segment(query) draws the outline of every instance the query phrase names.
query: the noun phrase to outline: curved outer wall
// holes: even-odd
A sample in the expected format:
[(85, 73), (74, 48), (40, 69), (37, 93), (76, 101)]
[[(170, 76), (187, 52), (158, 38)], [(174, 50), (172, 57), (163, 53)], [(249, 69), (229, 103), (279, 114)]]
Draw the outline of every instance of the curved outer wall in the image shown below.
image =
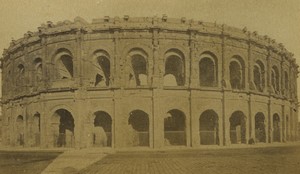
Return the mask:
[[(38, 32), (29, 32), (21, 39), (12, 42), (10, 47), (4, 51), (2, 60), (3, 72), (3, 96), (2, 141), (5, 146), (33, 146), (50, 147), (57, 146), (57, 138), (64, 114), (73, 117), (73, 128), (69, 129), (73, 137), (70, 141), (72, 147), (92, 147), (97, 139), (91, 131), (95, 125), (94, 119), (97, 111), (104, 111), (111, 119), (111, 127), (104, 131), (110, 134), (111, 142), (105, 145), (115, 148), (138, 146), (148, 146), (152, 148), (160, 148), (171, 145), (180, 145), (196, 147), (202, 144), (217, 144), (221, 146), (237, 143), (251, 143), (252, 139), (266, 143), (295, 141), (297, 133), (297, 80), (298, 68), (292, 55), (281, 44), (277, 44), (267, 36), (263, 37), (251, 32), (222, 25), (183, 19), (155, 18), (125, 18), (112, 18), (96, 19), (90, 24), (79, 18), (75, 18), (74, 22), (66, 21), (55, 24), (50, 22), (38, 28)], [(128, 143), (131, 127), (130, 115), (147, 113), (147, 129), (141, 131), (135, 128), (137, 132), (147, 132), (146, 138), (137, 138), (146, 144)], [(173, 123), (169, 123), (170, 131), (184, 132), (184, 143), (179, 143), (166, 133), (168, 129), (167, 116), (182, 115), (183, 128)], [(203, 129), (200, 116), (206, 112), (217, 116), (213, 128)], [(266, 130), (262, 140), (258, 140), (259, 123), (255, 119), (258, 113), (263, 115), (262, 128)], [(211, 131), (216, 139), (206, 142), (205, 130)], [(233, 115), (238, 115), (243, 121), (234, 121)], [(207, 64), (199, 65), (203, 59), (207, 59)], [(37, 124), (35, 118), (39, 119)]]

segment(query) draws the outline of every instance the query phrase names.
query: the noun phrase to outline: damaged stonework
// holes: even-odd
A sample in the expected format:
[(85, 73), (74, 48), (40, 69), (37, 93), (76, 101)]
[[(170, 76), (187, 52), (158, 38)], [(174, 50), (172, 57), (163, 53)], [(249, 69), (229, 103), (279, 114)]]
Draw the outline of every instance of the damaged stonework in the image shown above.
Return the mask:
[(135, 18), (126, 15), (122, 18), (106, 16), (102, 19), (95, 19), (90, 23), (79, 17), (71, 21), (63, 21), (55, 23), (49, 21), (39, 26), (36, 32), (26, 32), (23, 38), (12, 41), (9, 48), (4, 50), (1, 63), (3, 91), (2, 104), (3, 113), (0, 119), (2, 145), (9, 146), (53, 148), (57, 147), (88, 148), (92, 147), (111, 148), (144, 147), (148, 148), (183, 147), (197, 147), (207, 145), (229, 146), (233, 144), (243, 144), (266, 143), (295, 141), (298, 133), (298, 110), (297, 85), (298, 67), (292, 54), (279, 44), (267, 36), (262, 36), (245, 28), (241, 30), (230, 26), (193, 20), (168, 18), (168, 16)]

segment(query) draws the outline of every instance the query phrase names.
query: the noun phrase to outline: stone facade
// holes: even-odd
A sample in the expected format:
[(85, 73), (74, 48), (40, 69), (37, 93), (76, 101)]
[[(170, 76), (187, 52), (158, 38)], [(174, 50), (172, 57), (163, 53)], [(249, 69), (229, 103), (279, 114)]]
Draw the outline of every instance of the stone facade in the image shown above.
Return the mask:
[(161, 17), (132, 18), (125, 16), (112, 18), (94, 19), (91, 24), (78, 17), (71, 21), (44, 24), (38, 28), (38, 32), (27, 32), (22, 39), (12, 41), (10, 47), (4, 51), (2, 60), (3, 80), (3, 88), (2, 143), (8, 146), (69, 147), (84, 148), (96, 146), (117, 148), (143, 146), (151, 148), (160, 148), (171, 146), (197, 147), (203, 145), (216, 145), (225, 146), (242, 143), (266, 143), (295, 141), (297, 134), (297, 82), (298, 67), (292, 54), (285, 49), (282, 44), (278, 44), (267, 36), (261, 36), (256, 33), (227, 26), (184, 19), (172, 19), (165, 16)]

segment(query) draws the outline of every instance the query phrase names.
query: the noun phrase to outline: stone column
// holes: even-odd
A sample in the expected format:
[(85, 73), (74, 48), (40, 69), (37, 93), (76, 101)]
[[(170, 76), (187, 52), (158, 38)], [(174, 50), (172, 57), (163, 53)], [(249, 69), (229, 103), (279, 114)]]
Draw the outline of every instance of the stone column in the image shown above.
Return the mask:
[(267, 129), (266, 133), (268, 138), (268, 142), (271, 143), (273, 142), (273, 121), (271, 111), (271, 99), (269, 99), (268, 104), (268, 115), (267, 119), (268, 119)]
[(47, 109), (46, 104), (46, 102), (44, 102), (44, 94), (41, 94), (40, 100), (41, 104), (40, 121), (40, 136), (41, 134), (40, 141), (40, 145), (43, 149), (44, 148), (48, 147), (48, 142), (46, 141), (50, 138), (48, 134), (49, 130), (46, 128), (49, 128), (50, 122), (48, 120), (50, 116), (51, 119), (51, 115), (54, 113), (48, 113), (51, 112)]
[(286, 122), (285, 109), (286, 103), (284, 102), (282, 106), (282, 115), (281, 119), (282, 125), (281, 123), (282, 129), (282, 137), (281, 140), (282, 138), (281, 142), (286, 142)]
[(199, 85), (199, 60), (197, 56), (196, 45), (196, 35), (194, 31), (191, 31), (190, 34), (190, 57), (189, 61), (191, 62), (190, 65), (190, 85), (189, 83), (190, 88), (197, 88)]
[(249, 108), (248, 106), (249, 110), (249, 131), (250, 129), (249, 133), (250, 133), (249, 137), (255, 140), (256, 136), (255, 138), (255, 113), (252, 112), (253, 106), (252, 107), (253, 103), (253, 98), (252, 94), (249, 94)]

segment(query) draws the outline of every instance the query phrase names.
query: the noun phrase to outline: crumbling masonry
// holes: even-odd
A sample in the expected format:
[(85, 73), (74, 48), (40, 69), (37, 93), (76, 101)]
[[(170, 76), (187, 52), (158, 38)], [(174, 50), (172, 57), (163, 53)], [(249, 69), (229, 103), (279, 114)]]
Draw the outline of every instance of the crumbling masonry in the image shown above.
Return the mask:
[(39, 27), (37, 32), (27, 32), (22, 39), (12, 41), (10, 47), (4, 51), (2, 60), (3, 88), (2, 143), (7, 146), (42, 147), (74, 147), (78, 148), (99, 147), (108, 147), (117, 148), (143, 146), (151, 148), (161, 148), (175, 146), (197, 147), (204, 145), (214, 145), (227, 146), (233, 144), (246, 144), (250, 142), (265, 143), (295, 141), (297, 133), (297, 82), (298, 67), (292, 54), (285, 49), (282, 44), (278, 44), (267, 36), (261, 36), (256, 33), (227, 26), (184, 19), (171, 19), (166, 16), (158, 17), (135, 18), (125, 17), (94, 19), (91, 24), (78, 17), (73, 22), (67, 21), (55, 23), (49, 22)]

